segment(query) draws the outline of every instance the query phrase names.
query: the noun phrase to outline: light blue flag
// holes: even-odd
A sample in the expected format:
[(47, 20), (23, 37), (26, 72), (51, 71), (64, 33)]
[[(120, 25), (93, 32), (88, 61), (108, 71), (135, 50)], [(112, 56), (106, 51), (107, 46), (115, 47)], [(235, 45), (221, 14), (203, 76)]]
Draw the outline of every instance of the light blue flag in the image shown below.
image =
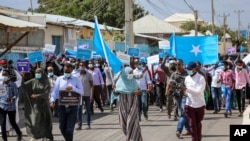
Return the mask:
[(175, 33), (172, 33), (168, 40), (169, 40), (170, 44), (170, 50), (168, 51), (168, 55), (171, 56), (176, 57), (176, 51), (175, 38)]
[[(93, 44), (95, 50), (97, 54), (101, 55), (102, 57), (106, 59), (107, 62), (112, 69), (114, 74), (118, 73), (121, 69), (122, 63), (113, 53), (108, 47), (104, 40), (103, 41), (101, 34), (100, 36), (100, 32), (97, 19), (95, 21), (94, 31)], [(106, 50), (106, 55), (105, 53)]]
[(176, 57), (179, 59), (183, 59), (184, 63), (184, 64), (188, 64), (191, 61), (200, 61), (203, 65), (214, 64), (218, 61), (218, 36), (216, 35), (212, 35), (214, 36), (175, 36), (175, 41)]
[(245, 51), (245, 47), (241, 45), (240, 48), (240, 52), (244, 52)]

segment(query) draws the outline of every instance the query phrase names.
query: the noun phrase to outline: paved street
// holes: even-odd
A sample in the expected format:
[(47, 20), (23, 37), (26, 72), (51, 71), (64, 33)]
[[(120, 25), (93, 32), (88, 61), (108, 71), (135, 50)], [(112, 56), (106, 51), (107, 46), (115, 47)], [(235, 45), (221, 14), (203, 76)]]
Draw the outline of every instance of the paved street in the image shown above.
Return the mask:
[[(112, 114), (106, 107), (105, 113), (101, 113), (96, 108), (96, 114), (92, 116), (92, 130), (87, 130), (75, 131), (74, 136), (74, 141), (124, 141), (125, 139), (123, 134), (120, 128), (118, 118), (118, 113), (116, 109)], [(177, 121), (173, 121), (173, 119), (169, 119), (166, 115), (166, 111), (161, 113), (156, 106), (150, 106), (149, 111), (149, 120), (145, 121), (142, 117), (141, 125), (143, 140), (146, 141), (176, 141), (181, 140), (176, 138), (175, 133), (176, 129)], [(238, 111), (233, 109), (233, 115), (229, 118), (225, 119), (223, 113), (216, 114), (212, 114), (212, 109), (206, 112), (205, 118), (203, 122), (203, 141), (229, 141), (229, 124), (242, 124), (242, 117), (238, 117)], [(54, 120), (53, 125), (53, 132), (55, 141), (63, 141), (63, 138), (60, 133), (57, 119), (52, 119)], [(22, 125), (22, 130), (24, 134), (24, 140), (28, 140), (28, 138), (24, 127)], [(191, 141), (190, 136), (189, 137), (185, 137), (180, 141)], [(14, 141), (17, 137), (10, 137), (8, 141)], [(85, 121), (85, 114), (83, 117)], [(82, 127), (85, 128), (85, 126)]]

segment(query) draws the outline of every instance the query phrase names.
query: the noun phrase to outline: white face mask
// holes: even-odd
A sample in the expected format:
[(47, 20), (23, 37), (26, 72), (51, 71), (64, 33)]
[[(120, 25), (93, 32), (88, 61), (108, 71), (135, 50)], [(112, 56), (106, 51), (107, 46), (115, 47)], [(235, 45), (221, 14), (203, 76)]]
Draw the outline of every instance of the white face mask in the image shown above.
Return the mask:
[(129, 80), (133, 79), (133, 74), (128, 74), (127, 79), (129, 79)]
[(191, 70), (187, 70), (188, 75), (193, 75), (193, 71)]
[(89, 68), (93, 68), (93, 64), (89, 64), (88, 66)]

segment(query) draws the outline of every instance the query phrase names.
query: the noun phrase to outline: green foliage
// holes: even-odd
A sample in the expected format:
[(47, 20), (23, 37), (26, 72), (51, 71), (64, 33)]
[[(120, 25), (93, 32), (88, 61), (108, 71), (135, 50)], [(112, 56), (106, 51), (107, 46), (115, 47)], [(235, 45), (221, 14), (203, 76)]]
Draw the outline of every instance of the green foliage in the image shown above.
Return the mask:
[[(62, 15), (71, 17), (88, 21), (94, 21), (94, 16), (98, 16), (98, 21), (100, 24), (104, 24), (115, 27), (120, 28), (124, 27), (125, 21), (125, 0), (38, 0), (39, 6), (35, 11), (41, 13), (45, 13)], [(134, 4), (133, 9), (134, 7), (134, 20), (135, 20), (144, 16), (149, 13), (139, 6)]]

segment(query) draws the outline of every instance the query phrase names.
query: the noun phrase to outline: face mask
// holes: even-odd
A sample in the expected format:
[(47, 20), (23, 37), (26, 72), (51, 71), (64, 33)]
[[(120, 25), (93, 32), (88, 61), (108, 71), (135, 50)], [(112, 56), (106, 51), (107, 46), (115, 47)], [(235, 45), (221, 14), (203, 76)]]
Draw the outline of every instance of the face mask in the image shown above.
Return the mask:
[(133, 74), (128, 74), (127, 79), (129, 79), (129, 80), (133, 79)]
[(188, 75), (193, 75), (193, 74), (192, 70), (187, 70)]
[(9, 77), (7, 76), (3, 76), (3, 80), (4, 82), (9, 80)]
[(89, 68), (93, 68), (93, 64), (89, 64), (88, 66)]
[(100, 64), (97, 64), (94, 66), (99, 67), (100, 67)]
[(244, 66), (237, 66), (237, 69), (241, 70), (243, 67)]
[(49, 72), (48, 74), (50, 77), (54, 75), (54, 73), (53, 72)]
[(72, 75), (70, 73), (64, 73), (64, 78), (68, 78)]
[(36, 73), (35, 76), (36, 79), (40, 79), (41, 78), (41, 74), (40, 73)]

